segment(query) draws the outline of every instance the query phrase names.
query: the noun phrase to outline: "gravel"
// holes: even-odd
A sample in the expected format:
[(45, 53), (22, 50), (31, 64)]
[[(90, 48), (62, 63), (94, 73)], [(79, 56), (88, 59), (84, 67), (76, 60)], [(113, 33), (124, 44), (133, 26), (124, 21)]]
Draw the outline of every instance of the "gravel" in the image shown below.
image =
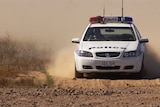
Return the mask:
[(100, 107), (121, 106), (126, 107), (130, 106), (137, 107), (137, 106), (142, 107), (147, 107), (145, 106), (152, 107), (160, 107), (160, 86), (147, 86), (145, 87), (128, 87), (122, 88), (124, 87), (116, 88), (107, 88), (103, 89), (99, 88), (95, 89), (79, 88), (64, 88), (60, 87), (52, 88), (0, 88), (0, 107)]

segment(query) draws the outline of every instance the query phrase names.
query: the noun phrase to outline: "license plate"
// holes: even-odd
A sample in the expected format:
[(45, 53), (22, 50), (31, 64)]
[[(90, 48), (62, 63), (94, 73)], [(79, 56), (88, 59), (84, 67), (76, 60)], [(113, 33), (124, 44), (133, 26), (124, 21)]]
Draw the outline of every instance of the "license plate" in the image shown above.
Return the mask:
[(102, 61), (101, 64), (101, 66), (106, 67), (104, 66), (108, 67), (111, 66), (115, 66), (115, 62), (111, 61)]

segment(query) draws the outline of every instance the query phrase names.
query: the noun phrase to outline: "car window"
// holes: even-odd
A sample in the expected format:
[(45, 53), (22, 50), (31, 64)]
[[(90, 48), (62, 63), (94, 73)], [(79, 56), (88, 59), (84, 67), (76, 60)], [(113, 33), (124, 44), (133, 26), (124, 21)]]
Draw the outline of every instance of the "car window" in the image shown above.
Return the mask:
[(142, 38), (140, 33), (135, 25), (134, 26), (135, 30), (137, 35), (139, 39)]
[(135, 41), (136, 39), (133, 31), (131, 27), (91, 27), (93, 28), (89, 28), (86, 33), (84, 37), (83, 41)]

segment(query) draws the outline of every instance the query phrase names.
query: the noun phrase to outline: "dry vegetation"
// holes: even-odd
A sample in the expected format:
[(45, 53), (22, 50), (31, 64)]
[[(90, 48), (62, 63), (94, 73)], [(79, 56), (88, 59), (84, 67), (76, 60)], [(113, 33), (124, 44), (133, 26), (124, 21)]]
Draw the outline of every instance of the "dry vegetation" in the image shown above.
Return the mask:
[(12, 87), (31, 86), (42, 86), (41, 81), (38, 81), (36, 84), (34, 79), (35, 79), (34, 75), (30, 76), (33, 78), (30, 78), (28, 77), (29, 73), (34, 71), (37, 72), (37, 71), (42, 73), (46, 75), (47, 79), (47, 83), (51, 85), (53, 82), (51, 79), (51, 78), (46, 72), (45, 68), (48, 63), (49, 63), (50, 55), (48, 54), (52, 53), (48, 50), (44, 50), (37, 48), (39, 47), (32, 43), (26, 43), (28, 42), (23, 43), (17, 40), (15, 40), (9, 36), (5, 36), (7, 37), (1, 37), (0, 40), (0, 87)]

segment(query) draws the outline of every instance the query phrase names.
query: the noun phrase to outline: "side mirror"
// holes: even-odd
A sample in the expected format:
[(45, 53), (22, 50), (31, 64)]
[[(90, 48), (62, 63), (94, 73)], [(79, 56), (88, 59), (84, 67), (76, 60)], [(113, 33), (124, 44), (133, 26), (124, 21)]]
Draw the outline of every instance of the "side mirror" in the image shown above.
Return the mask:
[(80, 43), (80, 39), (78, 38), (73, 38), (72, 41), (72, 43)]
[(142, 38), (138, 41), (141, 43), (145, 43), (149, 42), (148, 38)]

